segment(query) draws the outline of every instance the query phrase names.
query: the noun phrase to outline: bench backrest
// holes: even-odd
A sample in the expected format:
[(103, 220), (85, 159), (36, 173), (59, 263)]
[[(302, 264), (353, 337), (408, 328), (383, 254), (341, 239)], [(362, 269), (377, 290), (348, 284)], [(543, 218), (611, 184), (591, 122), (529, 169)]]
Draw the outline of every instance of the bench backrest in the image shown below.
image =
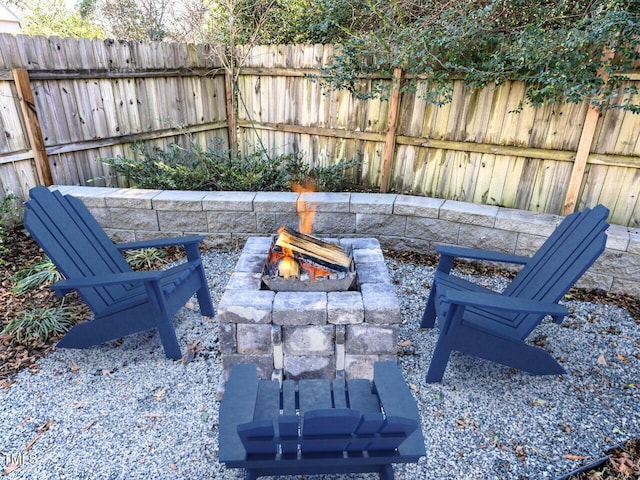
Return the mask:
[(243, 424), (238, 426), (238, 433), (248, 455), (269, 455), (279, 453), (285, 454), (326, 453), (351, 452), (378, 452), (393, 451), (410, 435), (419, 427), (415, 420), (401, 417), (386, 417), (381, 413), (369, 413), (361, 414), (358, 410), (347, 408), (309, 410), (300, 417), (295, 415), (282, 415), (272, 420), (259, 420)]
[[(131, 272), (132, 269), (81, 200), (69, 195), (63, 195), (57, 191), (53, 191), (41, 186), (31, 189), (24, 222), (25, 227), (63, 275), (67, 278), (77, 278), (96, 277), (109, 274)], [(93, 311), (101, 310), (126, 293), (130, 286), (119, 284), (105, 287), (80, 289), (78, 293)]]

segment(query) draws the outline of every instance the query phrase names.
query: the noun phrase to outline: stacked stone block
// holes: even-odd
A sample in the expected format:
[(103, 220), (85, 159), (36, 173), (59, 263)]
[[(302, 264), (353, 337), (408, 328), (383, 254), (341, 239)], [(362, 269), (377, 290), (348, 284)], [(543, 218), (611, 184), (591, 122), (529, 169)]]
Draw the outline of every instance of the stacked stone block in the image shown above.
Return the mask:
[[(533, 254), (562, 219), (558, 216), (500, 207), (409, 195), (358, 193), (312, 193), (306, 198), (318, 208), (314, 232), (323, 236), (338, 237), (376, 237), (384, 247), (431, 254), (438, 243), (484, 248), (525, 255)], [(54, 187), (82, 199), (114, 241), (122, 242), (166, 236), (201, 233), (207, 235), (205, 242), (211, 247), (242, 247), (247, 239), (259, 235), (272, 235), (281, 224), (297, 229), (296, 201), (299, 194), (287, 192), (193, 192), (73, 186)], [(640, 229), (612, 224), (607, 233), (608, 238), (605, 252), (577, 283), (579, 287), (591, 289), (596, 288), (613, 293), (624, 293), (640, 298)]]
[(387, 271), (378, 240), (370, 238), (342, 239), (342, 245), (353, 248), (358, 290), (352, 291), (324, 292), (274, 292), (262, 289), (260, 278), (271, 242), (271, 237), (250, 237), (247, 242), (220, 302), (217, 314), (220, 324), (220, 345), (226, 379), (232, 365), (236, 363), (256, 363), (262, 378), (290, 379), (311, 378), (372, 378), (373, 364), (379, 360), (396, 360), (400, 307)]

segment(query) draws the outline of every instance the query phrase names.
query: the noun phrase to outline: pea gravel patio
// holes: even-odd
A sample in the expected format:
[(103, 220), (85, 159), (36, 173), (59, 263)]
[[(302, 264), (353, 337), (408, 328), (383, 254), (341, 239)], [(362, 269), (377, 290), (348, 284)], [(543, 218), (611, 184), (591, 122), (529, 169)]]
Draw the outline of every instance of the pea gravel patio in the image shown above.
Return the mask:
[[(601, 456), (604, 450), (626, 439), (640, 436), (640, 349), (638, 327), (633, 318), (622, 308), (570, 300), (566, 303), (572, 313), (560, 327), (547, 320), (530, 337), (557, 357), (569, 373), (564, 376), (532, 377), (495, 364), (453, 354), (441, 384), (426, 384), (424, 378), (438, 332), (419, 330), (419, 322), (433, 274), (433, 268), (388, 258), (386, 262), (400, 302), (402, 323), (399, 340), (400, 364), (419, 405), (428, 455), (417, 464), (395, 466), (397, 479), (553, 479)], [(225, 469), (217, 460), (217, 385), (222, 372), (218, 343), (217, 321), (201, 318), (195, 301), (176, 316), (175, 325), (183, 350), (190, 344), (196, 353), (190, 362), (170, 361), (165, 358), (157, 333), (151, 332), (128, 337), (116, 345), (105, 345), (85, 350), (58, 350), (40, 361), (40, 373), (20, 372), (11, 386), (0, 391), (0, 461), (19, 458), (25, 462), (17, 468), (3, 465), (11, 479), (241, 479), (244, 472)], [(211, 251), (203, 255), (213, 299), (217, 303), (239, 256), (237, 252)], [(498, 289), (506, 284), (505, 278), (475, 277), (476, 281)], [(329, 478), (375, 478), (364, 474)]]

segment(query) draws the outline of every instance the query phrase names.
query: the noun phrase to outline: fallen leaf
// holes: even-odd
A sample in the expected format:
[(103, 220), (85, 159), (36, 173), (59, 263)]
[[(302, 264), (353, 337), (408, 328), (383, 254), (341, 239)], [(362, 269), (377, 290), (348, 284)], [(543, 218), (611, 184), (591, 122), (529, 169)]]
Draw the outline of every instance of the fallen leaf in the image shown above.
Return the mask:
[(570, 434), (572, 433), (572, 429), (571, 426), (565, 423), (564, 424), (563, 426), (565, 433)]
[(598, 357), (597, 362), (598, 365), (606, 366), (607, 364), (606, 360), (603, 354), (602, 354)]
[(9, 475), (11, 473), (19, 468), (19, 465), (17, 464), (11, 463), (4, 468), (3, 472), (3, 476)]
[(617, 355), (618, 360), (622, 362), (623, 363), (628, 363), (629, 361), (629, 359), (623, 355), (619, 353)]
[(516, 457), (520, 460), (523, 461), (525, 460), (527, 456), (523, 446), (519, 445), (516, 445), (515, 452)]
[(164, 416), (160, 414), (150, 413), (145, 413), (141, 416), (154, 419), (161, 418)]
[(80, 367), (76, 364), (72, 364), (70, 367), (70, 371), (73, 373), (78, 373), (80, 369)]
[(419, 393), (419, 390), (420, 391), (418, 386), (412, 383), (409, 383), (409, 388), (414, 391), (414, 392)]
[(583, 460), (589, 458), (586, 456), (570, 454), (565, 454), (561, 456), (563, 457), (562, 458), (570, 460)]
[(464, 428), (469, 425), (469, 420), (465, 418), (460, 418), (456, 419), (456, 425), (460, 428)]
[(173, 470), (177, 470), (177, 467), (175, 463), (172, 463), (168, 466)]
[(411, 340), (407, 340), (400, 343), (401, 348), (402, 347), (407, 347), (412, 345), (412, 341)]
[(194, 358), (198, 350), (198, 346), (199, 340), (198, 340), (188, 345), (181, 359), (181, 364), (185, 365), (189, 364)]
[(36, 429), (40, 432), (44, 432), (50, 429), (50, 428), (53, 424), (54, 423), (53, 420), (49, 420), (39, 427)]
[(30, 450), (33, 446), (44, 434), (53, 424), (53, 420), (49, 420), (44, 424), (37, 428), (38, 434), (38, 435), (31, 440), (24, 449), (23, 452), (26, 452)]
[(156, 401), (161, 401), (164, 397), (165, 394), (167, 390), (167, 387), (163, 387), (154, 394)]
[(13, 336), (9, 334), (4, 333), (0, 333), (0, 342), (5, 343), (6, 343), (10, 342), (13, 338)]

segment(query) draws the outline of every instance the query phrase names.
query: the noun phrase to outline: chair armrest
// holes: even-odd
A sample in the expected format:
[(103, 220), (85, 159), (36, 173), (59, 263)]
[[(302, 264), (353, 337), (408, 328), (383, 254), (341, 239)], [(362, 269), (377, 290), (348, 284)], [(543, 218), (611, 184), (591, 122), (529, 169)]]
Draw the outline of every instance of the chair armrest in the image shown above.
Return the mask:
[(169, 269), (150, 271), (138, 271), (108, 274), (105, 274), (93, 277), (86, 277), (66, 279), (57, 282), (51, 286), (57, 296), (61, 296), (73, 290), (83, 288), (91, 288), (102, 287), (110, 285), (133, 284), (158, 284), (165, 276), (183, 272), (200, 265), (200, 260), (181, 263)]
[(494, 251), (448, 245), (436, 245), (436, 252), (442, 256), (456, 258), (465, 258), (479, 260), (519, 264), (526, 264), (530, 259), (530, 257)]
[(63, 295), (72, 290), (83, 288), (92, 288), (113, 285), (131, 283), (140, 283), (152, 281), (158, 281), (162, 276), (165, 271), (140, 271), (136, 272), (129, 272), (104, 275), (93, 277), (89, 277), (66, 279), (61, 280), (50, 286), (59, 295)]
[(243, 466), (246, 459), (246, 452), (237, 430), (238, 426), (253, 421), (259, 384), (256, 366), (252, 364), (236, 364), (232, 368), (219, 409), (219, 460), (226, 463), (230, 466), (236, 465)]
[(191, 245), (200, 243), (205, 237), (204, 235), (198, 235), (194, 236), (175, 237), (165, 238), (161, 238), (132, 242), (121, 243), (115, 245), (118, 250), (130, 250), (154, 247), (159, 248), (171, 246)]
[(480, 307), (522, 313), (530, 313), (535, 314), (550, 315), (554, 317), (565, 317), (568, 313), (567, 307), (551, 302), (544, 302), (522, 298), (505, 296), (497, 293), (493, 293), (462, 291), (447, 290), (444, 296), (449, 303), (459, 305)]
[(402, 417), (417, 421), (418, 428), (397, 448), (404, 456), (413, 456), (417, 458), (426, 455), (424, 440), (421, 428), (421, 422), (417, 404), (400, 370), (395, 362), (382, 361), (374, 363), (374, 377), (373, 381), (376, 393), (386, 416)]

